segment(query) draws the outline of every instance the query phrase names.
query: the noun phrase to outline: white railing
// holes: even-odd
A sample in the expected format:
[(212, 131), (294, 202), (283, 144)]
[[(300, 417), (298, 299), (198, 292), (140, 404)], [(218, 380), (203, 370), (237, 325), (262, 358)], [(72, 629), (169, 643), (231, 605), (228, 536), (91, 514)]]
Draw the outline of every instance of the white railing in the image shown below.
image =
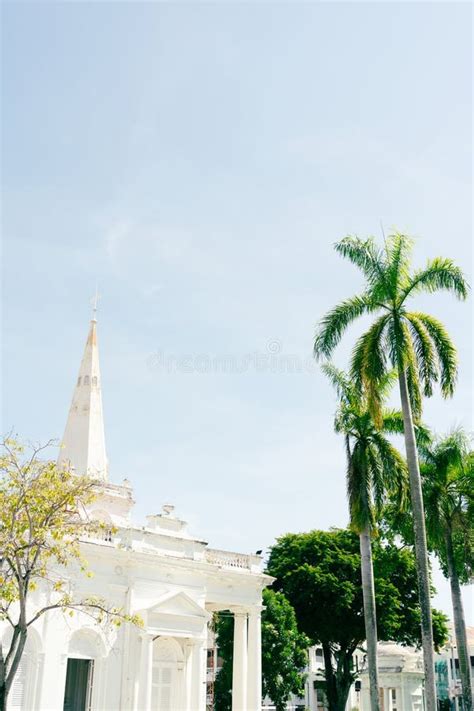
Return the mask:
[(113, 543), (113, 537), (114, 529), (108, 527), (103, 529), (88, 533), (84, 533), (81, 537), (84, 541), (102, 542), (109, 543)]
[(212, 549), (205, 550), (205, 558), (206, 562), (223, 567), (249, 570), (251, 566), (250, 556), (231, 552)]

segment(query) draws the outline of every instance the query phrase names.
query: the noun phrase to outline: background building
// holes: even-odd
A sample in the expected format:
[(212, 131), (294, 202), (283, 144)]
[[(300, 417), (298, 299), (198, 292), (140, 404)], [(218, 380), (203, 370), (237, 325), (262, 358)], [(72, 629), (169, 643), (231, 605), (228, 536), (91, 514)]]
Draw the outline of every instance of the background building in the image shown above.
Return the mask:
[[(406, 647), (393, 643), (378, 643), (378, 661), (381, 711), (423, 711), (423, 668), (422, 653), (410, 647)], [(287, 711), (322, 711), (327, 707), (324, 691), (324, 666), (322, 649), (316, 646), (310, 648), (304, 698), (291, 698)], [(354, 668), (358, 676), (349, 693), (345, 710), (370, 711), (369, 686), (365, 655), (359, 652), (354, 655)], [(269, 711), (273, 708), (269, 700), (266, 707)]]
[[(438, 701), (441, 701), (446, 709), (453, 709), (453, 711), (460, 711), (463, 709), (461, 684), (459, 670), (459, 662), (457, 649), (453, 627), (451, 625), (449, 642), (447, 644), (436, 657), (435, 663)], [(467, 627), (467, 635), (471, 666), (471, 680), (474, 695), (474, 627)]]

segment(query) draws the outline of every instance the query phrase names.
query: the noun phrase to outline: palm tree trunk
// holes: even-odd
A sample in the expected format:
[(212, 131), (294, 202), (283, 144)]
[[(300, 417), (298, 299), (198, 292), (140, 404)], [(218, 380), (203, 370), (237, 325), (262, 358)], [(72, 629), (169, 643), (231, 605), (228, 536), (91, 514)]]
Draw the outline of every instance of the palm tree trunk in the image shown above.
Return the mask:
[(430, 583), (423, 500), (417, 449), (410, 401), (409, 397), (406, 371), (403, 367), (399, 367), (399, 383), (404, 426), (404, 433), (407, 461), (409, 473), (411, 500), (413, 519), (420, 607), (421, 611), (421, 626), (425, 679), (425, 711), (437, 711), (434, 666), (434, 648), (430, 596)]
[(450, 582), (452, 600), (455, 634), (458, 653), (459, 664), (463, 698), (463, 711), (472, 711), (472, 693), (470, 667), (470, 659), (468, 649), (465, 619), (460, 586), (455, 564), (453, 547), (452, 534), (449, 529), (446, 534), (446, 548), (448, 571)]
[(371, 711), (380, 711), (377, 660), (377, 633), (376, 612), (374, 583), (371, 540), (370, 535), (370, 526), (367, 526), (359, 535), (360, 542), (362, 586), (363, 594), (364, 614), (367, 650), (368, 670), (370, 690), (370, 697)]

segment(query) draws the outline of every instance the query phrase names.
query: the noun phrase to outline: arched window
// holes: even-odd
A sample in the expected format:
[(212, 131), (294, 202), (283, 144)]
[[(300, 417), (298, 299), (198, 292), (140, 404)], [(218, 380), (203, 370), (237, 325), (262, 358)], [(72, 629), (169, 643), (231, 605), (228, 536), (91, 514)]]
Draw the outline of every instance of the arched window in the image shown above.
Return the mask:
[(79, 375), (77, 382), (77, 386), (80, 386), (81, 384), (81, 378)]
[(85, 386), (89, 385), (89, 376), (87, 375), (85, 376), (84, 377), (84, 384)]
[(92, 379), (92, 384), (93, 386), (97, 386), (98, 382), (98, 380), (97, 376), (93, 376)]

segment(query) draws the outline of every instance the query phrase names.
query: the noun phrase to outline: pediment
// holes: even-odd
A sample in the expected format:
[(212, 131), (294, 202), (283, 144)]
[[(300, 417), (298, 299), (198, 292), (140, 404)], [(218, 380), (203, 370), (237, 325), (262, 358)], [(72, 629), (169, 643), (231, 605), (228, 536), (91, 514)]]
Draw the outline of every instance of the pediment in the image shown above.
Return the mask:
[(182, 617), (196, 617), (206, 619), (210, 617), (209, 613), (195, 602), (191, 597), (184, 592), (171, 592), (164, 595), (147, 610), (148, 615), (170, 615)]

